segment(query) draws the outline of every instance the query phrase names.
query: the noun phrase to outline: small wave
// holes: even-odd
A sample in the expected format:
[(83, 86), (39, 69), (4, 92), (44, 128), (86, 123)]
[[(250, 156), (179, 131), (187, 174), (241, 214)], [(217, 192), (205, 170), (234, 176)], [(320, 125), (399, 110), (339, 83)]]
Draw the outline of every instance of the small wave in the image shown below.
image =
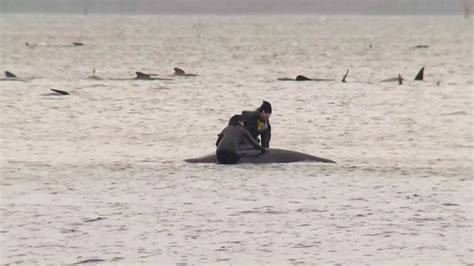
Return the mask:
[(457, 112), (448, 113), (442, 114), (440, 115), (445, 116), (460, 115), (468, 115), (468, 113), (463, 111), (459, 111)]

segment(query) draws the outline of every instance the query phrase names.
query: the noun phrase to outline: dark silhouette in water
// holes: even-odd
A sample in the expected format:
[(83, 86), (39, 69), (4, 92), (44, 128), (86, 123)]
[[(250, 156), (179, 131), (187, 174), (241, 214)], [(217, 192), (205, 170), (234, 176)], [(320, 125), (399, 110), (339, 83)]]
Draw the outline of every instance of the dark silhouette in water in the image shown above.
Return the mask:
[(13, 81), (26, 82), (31, 80), (34, 78), (20, 78), (15, 74), (9, 71), (5, 71), (5, 76), (4, 78), (0, 78), (0, 81)]
[[(397, 81), (400, 84), (402, 84), (404, 79), (402, 78), (400, 74), (399, 73), (398, 77), (394, 78), (389, 78), (387, 79), (379, 81), (382, 82), (393, 82)], [(414, 79), (416, 81), (423, 81), (424, 79), (424, 67), (422, 67), (417, 74)]]
[(348, 68), (344, 76), (343, 75), (343, 80), (342, 78), (341, 82), (346, 83), (346, 79), (349, 73), (349, 69)]
[(424, 67), (422, 67), (419, 71), (414, 80), (419, 81), (423, 81), (424, 79)]
[(309, 78), (303, 75), (297, 75), (295, 79), (289, 78), (279, 78), (276, 80), (283, 81), (332, 81), (335, 79), (329, 79), (313, 78)]
[(17, 76), (13, 73), (9, 71), (5, 71), (5, 76), (8, 78), (17, 78)]
[(163, 78), (153, 77), (151, 76), (156, 76), (156, 74), (148, 74), (141, 72), (135, 72), (136, 76), (134, 79), (137, 80), (173, 80), (171, 79)]
[(136, 76), (135, 79), (151, 80), (152, 79), (151, 74), (146, 74), (142, 72), (135, 72)]
[[(269, 149), (267, 152), (263, 153), (253, 151), (254, 154), (249, 154), (243, 157), (239, 162), (240, 163), (266, 164), (269, 163), (281, 163), (304, 162), (315, 162), (332, 163), (336, 163), (329, 159), (322, 158), (307, 154), (299, 152), (289, 150), (281, 149)], [(191, 163), (218, 163), (217, 158), (215, 153), (202, 157), (187, 159), (184, 161)]]
[(176, 67), (174, 69), (174, 74), (175, 76), (179, 76), (192, 77), (197, 76), (197, 74), (194, 74), (186, 73), (183, 69)]
[(49, 89), (52, 91), (61, 95), (70, 95), (70, 93), (65, 91), (54, 89)]

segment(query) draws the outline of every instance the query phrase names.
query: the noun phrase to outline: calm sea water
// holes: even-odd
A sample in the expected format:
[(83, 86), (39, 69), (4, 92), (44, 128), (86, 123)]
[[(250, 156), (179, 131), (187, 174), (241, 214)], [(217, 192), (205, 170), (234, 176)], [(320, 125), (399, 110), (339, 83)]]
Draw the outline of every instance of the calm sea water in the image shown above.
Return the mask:
[[(332, 17), (310, 16), (127, 16), (3, 15), (0, 19), (0, 55), (2, 68), (23, 77), (36, 77), (29, 82), (0, 82), (1, 142), (1, 263), (74, 263), (86, 261), (125, 264), (339, 264), (416, 264), (455, 265), (473, 263), (473, 45), (473, 22), (462, 17)], [(187, 164), (182, 160), (213, 152), (215, 138), (231, 115), (256, 108), (265, 99), (273, 104), (271, 146), (301, 151), (338, 161), (336, 165), (310, 163), (224, 166)], [(173, 81), (100, 81), (87, 79), (94, 67), (103, 78), (132, 78), (135, 71), (156, 73)], [(278, 82), (277, 77), (294, 77), (299, 74), (321, 78), (335, 78), (335, 82)], [(194, 78), (171, 77), (175, 66), (200, 75)], [(406, 79), (404, 84), (377, 82), (400, 74)], [(426, 66), (424, 82), (411, 81), (421, 66)], [(69, 91), (72, 95), (65, 97), (49, 95), (51, 88)], [(28, 48), (25, 43), (48, 43), (51, 47)], [(72, 42), (84, 42), (83, 47), (58, 47)], [(348, 68), (350, 72), (346, 83), (338, 82)], [(429, 45), (428, 49), (415, 49), (415, 45)]]

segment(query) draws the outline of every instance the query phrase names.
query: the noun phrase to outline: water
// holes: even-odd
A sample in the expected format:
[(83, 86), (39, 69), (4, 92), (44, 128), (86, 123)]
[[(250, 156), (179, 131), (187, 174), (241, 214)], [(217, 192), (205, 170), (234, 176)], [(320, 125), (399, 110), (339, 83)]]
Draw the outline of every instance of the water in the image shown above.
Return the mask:
[[(427, 17), (211, 16), (101, 16), (3, 15), (0, 20), (2, 67), (24, 77), (37, 77), (29, 82), (0, 82), (2, 179), (1, 184), (1, 263), (73, 263), (96, 259), (107, 263), (174, 264), (337, 264), (473, 264), (473, 98), (472, 21), (457, 17)], [(182, 160), (213, 152), (215, 139), (231, 115), (258, 107), (264, 98), (273, 104), (271, 146), (301, 151), (335, 160), (337, 165), (307, 163), (233, 166), (187, 164)], [(176, 78), (172, 81), (97, 81), (87, 79), (93, 68), (104, 78), (133, 77), (135, 70), (169, 76), (174, 65), (200, 75), (195, 78)], [(298, 74), (322, 78), (335, 78), (336, 82), (278, 82), (277, 77), (294, 77)], [(62, 45), (82, 41), (86, 46), (70, 48), (47, 47), (27, 48), (24, 42)], [(404, 85), (377, 82), (399, 74), (406, 78)], [(411, 81), (421, 66), (426, 66), (424, 83)], [(49, 96), (50, 88), (70, 91), (71, 97)], [(346, 69), (351, 69), (346, 84), (339, 82)], [(414, 49), (419, 44), (431, 45), (428, 49)]]

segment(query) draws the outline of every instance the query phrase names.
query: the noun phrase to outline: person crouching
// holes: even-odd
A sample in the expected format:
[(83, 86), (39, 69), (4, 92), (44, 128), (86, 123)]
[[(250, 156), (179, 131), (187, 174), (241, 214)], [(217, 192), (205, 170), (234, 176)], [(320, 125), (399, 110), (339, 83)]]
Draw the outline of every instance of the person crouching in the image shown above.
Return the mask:
[(235, 164), (239, 162), (243, 155), (238, 153), (238, 145), (241, 138), (245, 138), (254, 148), (266, 153), (267, 149), (263, 147), (258, 143), (255, 140), (250, 134), (244, 127), (244, 123), (242, 115), (235, 115), (230, 118), (227, 128), (226, 126), (218, 136), (216, 144), (216, 154), (218, 162), (222, 164)]

